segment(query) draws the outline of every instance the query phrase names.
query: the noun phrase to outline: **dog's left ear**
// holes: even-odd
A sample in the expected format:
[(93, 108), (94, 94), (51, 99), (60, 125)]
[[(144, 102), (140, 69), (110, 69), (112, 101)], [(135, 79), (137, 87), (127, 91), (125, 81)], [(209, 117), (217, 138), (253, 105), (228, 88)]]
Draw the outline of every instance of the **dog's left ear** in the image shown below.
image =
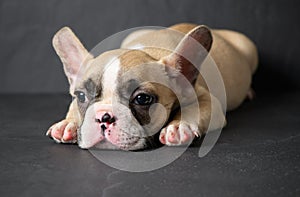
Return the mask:
[(198, 69), (206, 57), (212, 45), (213, 38), (211, 32), (208, 27), (202, 25), (196, 27), (186, 34), (180, 42), (176, 48), (174, 52), (167, 56), (162, 59), (162, 63), (166, 65), (166, 70), (170, 67), (182, 73), (190, 83), (194, 83), (199, 73)]
[(54, 48), (56, 52), (60, 58), (63, 64), (65, 73), (69, 81), (70, 85), (70, 91), (74, 87), (76, 78), (81, 66), (83, 66), (86, 61), (92, 58), (92, 55), (88, 53), (88, 52), (80, 41), (70, 28), (66, 27), (64, 27), (58, 31), (53, 38), (52, 42)]

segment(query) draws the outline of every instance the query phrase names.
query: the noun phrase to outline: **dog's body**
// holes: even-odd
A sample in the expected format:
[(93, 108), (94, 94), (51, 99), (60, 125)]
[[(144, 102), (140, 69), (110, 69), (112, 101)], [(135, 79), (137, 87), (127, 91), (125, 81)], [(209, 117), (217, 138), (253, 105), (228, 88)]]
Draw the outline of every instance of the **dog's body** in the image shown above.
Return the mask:
[[(192, 24), (179, 24), (163, 30), (139, 30), (129, 35), (123, 42), (121, 48), (104, 53), (94, 58), (88, 53), (70, 29), (64, 28), (57, 33), (53, 40), (53, 44), (64, 65), (65, 72), (70, 82), (70, 93), (75, 98), (71, 104), (66, 119), (52, 126), (46, 133), (59, 142), (76, 142), (78, 137), (78, 143), (81, 148), (88, 148), (96, 145), (102, 148), (115, 148), (129, 150), (134, 150), (147, 147), (156, 133), (160, 131), (159, 136), (160, 143), (168, 145), (178, 145), (189, 143), (195, 136), (199, 136), (207, 131), (212, 112), (217, 115), (210, 129), (222, 128), (226, 122), (222, 107), (218, 99), (208, 91), (207, 85), (198, 71), (193, 65), (195, 60), (197, 65), (201, 65), (205, 59), (207, 54), (199, 49), (195, 42), (204, 47), (205, 51), (210, 51), (210, 55), (216, 63), (224, 81), (227, 98), (227, 109), (231, 110), (239, 106), (247, 96), (251, 88), (251, 79), (257, 65), (258, 59), (255, 45), (245, 36), (236, 32), (225, 30), (210, 30), (204, 26), (199, 26)], [(192, 99), (187, 90), (187, 84), (181, 80), (178, 73), (182, 74), (192, 86), (196, 96), (196, 100)], [(193, 118), (195, 107), (201, 112), (199, 117)], [(179, 106), (178, 95), (183, 98), (184, 107)], [(183, 116), (182, 113), (190, 114), (192, 116)], [(158, 79), (162, 84), (153, 82)], [(156, 105), (158, 102), (164, 109)], [(166, 87), (167, 83), (171, 88)]]

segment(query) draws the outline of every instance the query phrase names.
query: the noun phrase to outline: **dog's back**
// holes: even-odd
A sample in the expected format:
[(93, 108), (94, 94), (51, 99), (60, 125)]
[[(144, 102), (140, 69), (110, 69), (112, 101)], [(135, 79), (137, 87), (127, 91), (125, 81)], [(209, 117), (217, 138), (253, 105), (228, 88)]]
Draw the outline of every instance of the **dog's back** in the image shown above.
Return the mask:
[[(252, 41), (244, 35), (240, 33), (228, 30), (211, 30), (213, 37), (213, 42), (210, 54), (217, 65), (221, 74), (222, 75), (226, 91), (227, 99), (227, 109), (231, 110), (239, 106), (247, 96), (247, 93), (250, 92), (252, 75), (256, 70), (258, 62), (258, 57), (256, 48)], [(172, 26), (168, 29), (158, 30), (140, 30), (129, 35), (123, 42), (121, 48), (138, 49), (145, 51), (153, 57), (158, 60), (171, 53), (169, 52), (174, 50), (184, 35), (197, 26), (196, 24), (183, 23)], [(207, 87), (206, 86), (200, 74), (196, 85)], [(175, 31), (168, 30), (170, 29)]]

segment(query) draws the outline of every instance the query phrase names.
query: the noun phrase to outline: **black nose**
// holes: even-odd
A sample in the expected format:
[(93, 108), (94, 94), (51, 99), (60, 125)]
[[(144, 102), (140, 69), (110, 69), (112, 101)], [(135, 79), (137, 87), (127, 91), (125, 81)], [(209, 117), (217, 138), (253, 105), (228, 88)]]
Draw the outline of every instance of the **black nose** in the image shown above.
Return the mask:
[(102, 117), (101, 122), (108, 122), (111, 118), (111, 116), (107, 113), (105, 113)]
[(110, 116), (108, 113), (106, 113), (102, 116), (101, 121), (102, 122), (106, 122), (111, 123), (115, 122), (115, 118)]

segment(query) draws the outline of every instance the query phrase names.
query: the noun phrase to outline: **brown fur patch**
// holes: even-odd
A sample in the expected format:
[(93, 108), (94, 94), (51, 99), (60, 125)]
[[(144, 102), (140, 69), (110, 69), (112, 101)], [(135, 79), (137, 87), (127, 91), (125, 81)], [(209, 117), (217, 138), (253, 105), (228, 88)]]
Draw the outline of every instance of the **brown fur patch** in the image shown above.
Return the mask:
[(120, 64), (120, 66), (126, 70), (136, 66), (138, 66), (146, 63), (155, 61), (155, 59), (150, 56), (146, 53), (140, 50), (131, 50), (124, 53), (119, 56)]

